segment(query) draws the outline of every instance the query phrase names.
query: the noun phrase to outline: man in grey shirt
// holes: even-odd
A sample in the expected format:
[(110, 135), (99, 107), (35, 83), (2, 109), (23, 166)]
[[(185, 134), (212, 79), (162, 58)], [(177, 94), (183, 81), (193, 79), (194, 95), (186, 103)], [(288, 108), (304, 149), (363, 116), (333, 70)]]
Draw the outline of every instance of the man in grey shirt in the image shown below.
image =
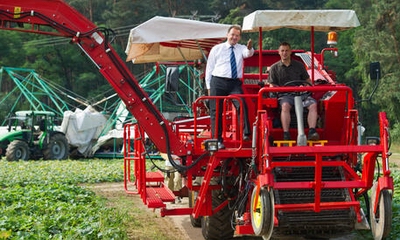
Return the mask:
[[(291, 59), (291, 47), (289, 43), (283, 41), (280, 45), (278, 50), (281, 60), (272, 65), (269, 71), (268, 81), (272, 87), (277, 86), (285, 86), (286, 83), (293, 81), (303, 81), (311, 84), (311, 80), (304, 66), (301, 62)], [(281, 108), (281, 122), (284, 134), (284, 140), (289, 140), (291, 139), (289, 131), (290, 121), (290, 111), (294, 103), (294, 95), (290, 94), (279, 94), (279, 101)], [(319, 140), (319, 136), (316, 130), (316, 125), (318, 116), (317, 109), (317, 101), (310, 96), (303, 100), (303, 107), (305, 107), (309, 110), (308, 117), (309, 132), (308, 137), (309, 140)]]

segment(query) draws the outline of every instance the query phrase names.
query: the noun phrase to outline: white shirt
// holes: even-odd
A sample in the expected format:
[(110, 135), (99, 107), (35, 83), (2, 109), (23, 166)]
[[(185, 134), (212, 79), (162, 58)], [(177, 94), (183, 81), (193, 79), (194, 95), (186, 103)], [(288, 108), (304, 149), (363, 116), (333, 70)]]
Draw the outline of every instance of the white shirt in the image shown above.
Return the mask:
[[(230, 48), (231, 46), (227, 41), (216, 45), (212, 48), (208, 57), (206, 68), (206, 88), (210, 90), (210, 84), (212, 76), (222, 77), (227, 78), (232, 78), (231, 73), (230, 58), (231, 50)], [(242, 79), (243, 75), (243, 59), (253, 56), (254, 52), (253, 48), (249, 50), (246, 45), (236, 44), (234, 46), (234, 50), (237, 67), (237, 77)]]

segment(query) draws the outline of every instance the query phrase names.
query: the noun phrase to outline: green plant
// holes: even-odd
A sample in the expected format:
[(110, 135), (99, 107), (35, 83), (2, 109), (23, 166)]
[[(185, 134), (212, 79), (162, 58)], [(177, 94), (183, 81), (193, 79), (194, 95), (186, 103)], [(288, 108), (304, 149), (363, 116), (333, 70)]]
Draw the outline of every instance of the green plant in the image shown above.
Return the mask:
[(126, 230), (123, 223), (123, 215), (114, 209), (105, 207), (105, 200), (95, 195), (93, 191), (79, 186), (80, 183), (87, 183), (113, 181), (122, 181), (122, 160), (89, 160), (87, 161), (42, 161), (14, 162), (0, 161), (0, 181), (1, 185), (0, 200), (0, 238), (9, 239), (127, 239)]

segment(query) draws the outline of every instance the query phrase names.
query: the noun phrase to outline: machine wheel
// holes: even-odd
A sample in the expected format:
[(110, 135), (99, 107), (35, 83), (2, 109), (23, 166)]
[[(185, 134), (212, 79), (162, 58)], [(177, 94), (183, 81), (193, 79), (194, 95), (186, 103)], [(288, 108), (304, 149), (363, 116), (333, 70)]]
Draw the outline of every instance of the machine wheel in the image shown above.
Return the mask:
[(270, 239), (272, 235), (274, 223), (274, 197), (272, 191), (268, 191), (266, 188), (261, 188), (259, 194), (258, 198), (256, 200), (257, 188), (254, 188), (252, 193), (250, 210), (251, 214), (251, 220), (253, 229), (255, 234), (264, 238), (262, 239)]
[(43, 153), (44, 159), (49, 160), (58, 160), (67, 159), (69, 154), (69, 145), (67, 140), (65, 136), (61, 134), (56, 134), (52, 136), (51, 135), (50, 139), (49, 143), (48, 143), (43, 151)]
[(30, 153), (28, 144), (24, 141), (19, 140), (15, 140), (10, 143), (9, 144), (6, 151), (6, 159), (9, 161), (28, 160), (29, 158)]
[[(188, 196), (189, 202), (189, 206), (190, 208), (194, 207), (196, 198), (197, 198), (198, 192), (194, 191), (189, 191)], [(191, 225), (194, 227), (201, 227), (201, 218), (203, 217), (194, 218), (191, 214), (190, 217)]]
[[(229, 209), (228, 205), (223, 208), (211, 216), (204, 216), (201, 221), (202, 233), (203, 237), (207, 240), (213, 240), (232, 239), (234, 234), (234, 229), (232, 228), (231, 221), (233, 210)], [(222, 196), (221, 191), (214, 190), (212, 193), (212, 205), (213, 209), (215, 208), (225, 201), (226, 199)]]
[(392, 204), (392, 199), (391, 195), (388, 190), (382, 190), (379, 196), (377, 210), (376, 212), (373, 211), (373, 207), (375, 204), (377, 183), (375, 182), (372, 188), (371, 194), (370, 215), (370, 222), (371, 226), (372, 234), (375, 240), (380, 240), (386, 238), (389, 234), (391, 229), (392, 219), (392, 209), (391, 202)]

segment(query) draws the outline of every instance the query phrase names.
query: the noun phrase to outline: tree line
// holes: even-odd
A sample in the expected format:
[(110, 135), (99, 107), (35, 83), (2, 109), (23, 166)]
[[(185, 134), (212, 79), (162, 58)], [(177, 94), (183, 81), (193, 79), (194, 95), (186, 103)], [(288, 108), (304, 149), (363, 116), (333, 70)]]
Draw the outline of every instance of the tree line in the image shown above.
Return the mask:
[[(366, 134), (378, 135), (378, 111), (385, 111), (391, 123), (391, 131), (392, 139), (397, 140), (400, 136), (400, 109), (398, 105), (400, 98), (400, 52), (399, 39), (400, 33), (395, 30), (400, 28), (399, 16), (400, 8), (395, 0), (292, 0), (283, 1), (263, 0), (157, 0), (143, 1), (121, 0), (66, 0), (71, 5), (97, 25), (113, 29), (117, 35), (113, 44), (122, 59), (126, 57), (124, 52), (128, 38), (129, 30), (155, 16), (167, 16), (187, 18), (231, 24), (242, 24), (243, 17), (256, 10), (263, 9), (350, 9), (355, 10), (362, 26), (349, 31), (340, 32), (338, 42), (339, 54), (337, 58), (326, 57), (326, 65), (337, 73), (338, 82), (345, 83), (353, 89), (357, 100), (357, 106), (362, 124), (367, 128)], [(28, 68), (33, 69), (44, 77), (89, 100), (96, 101), (107, 94), (111, 95), (113, 91), (107, 82), (98, 72), (92, 64), (86, 57), (82, 56), (76, 46), (68, 44), (68, 40), (39, 35), (0, 30), (0, 66)], [(281, 29), (270, 32), (264, 39), (263, 46), (267, 49), (277, 49), (279, 41), (290, 40), (293, 48), (308, 50), (310, 41), (307, 33), (301, 33), (287, 29)], [(381, 77), (374, 95), (369, 97), (374, 90), (376, 80), (369, 77), (369, 66), (370, 62), (380, 62), (381, 70)], [(140, 76), (153, 65), (150, 64), (133, 65), (126, 63), (135, 76)], [(326, 42), (326, 33), (317, 33), (315, 50), (322, 49)], [(12, 84), (3, 80), (0, 85), (2, 98), (13, 88)], [(7, 115), (7, 104), (13, 103), (2, 103), (0, 114), (1, 119)], [(245, 36), (257, 40), (255, 36)]]

